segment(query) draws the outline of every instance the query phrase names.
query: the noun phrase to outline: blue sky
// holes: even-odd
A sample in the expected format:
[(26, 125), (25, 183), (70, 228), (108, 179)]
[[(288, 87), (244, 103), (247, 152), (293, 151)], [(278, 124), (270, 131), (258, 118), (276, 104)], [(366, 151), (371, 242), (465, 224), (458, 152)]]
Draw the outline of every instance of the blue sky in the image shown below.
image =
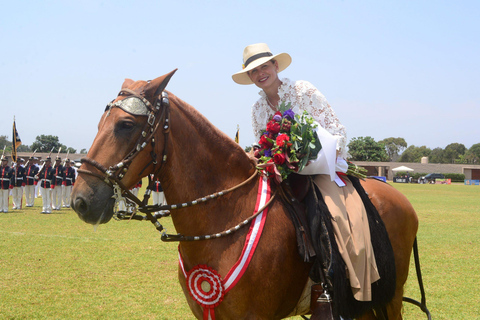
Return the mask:
[(450, 143), (462, 143), (468, 148), (480, 141), (480, 40), (480, 1), (470, 1), (255, 1), (28, 1), (9, 1), (3, 4), (0, 22), (0, 90), (1, 98), (0, 135), (10, 135), (14, 115), (23, 144), (31, 145), (40, 134), (57, 135), (61, 143), (77, 149), (89, 148), (96, 134), (98, 121), (107, 103), (116, 96), (124, 79), (150, 80), (178, 68), (167, 89), (196, 108), (221, 130), (233, 138), (238, 124), (240, 128), (240, 145), (245, 146), (254, 143), (250, 117), (250, 107), (259, 97), (257, 87), (236, 85), (230, 76), (241, 69), (243, 48), (247, 45), (265, 41), (274, 53), (287, 52), (293, 57), (293, 64), (279, 75), (295, 80), (308, 80), (323, 93), (347, 129), (348, 138), (371, 136), (377, 141), (390, 137), (402, 137), (411, 145), (443, 148)]

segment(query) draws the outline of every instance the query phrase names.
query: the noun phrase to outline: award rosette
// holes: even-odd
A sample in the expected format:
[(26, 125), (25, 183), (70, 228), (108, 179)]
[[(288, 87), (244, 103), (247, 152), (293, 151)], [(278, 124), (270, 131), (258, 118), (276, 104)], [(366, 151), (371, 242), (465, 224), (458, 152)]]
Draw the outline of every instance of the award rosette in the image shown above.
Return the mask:
[(214, 308), (222, 301), (225, 293), (225, 289), (220, 275), (213, 269), (205, 265), (197, 265), (187, 273), (187, 286), (192, 297), (201, 305), (205, 308)]

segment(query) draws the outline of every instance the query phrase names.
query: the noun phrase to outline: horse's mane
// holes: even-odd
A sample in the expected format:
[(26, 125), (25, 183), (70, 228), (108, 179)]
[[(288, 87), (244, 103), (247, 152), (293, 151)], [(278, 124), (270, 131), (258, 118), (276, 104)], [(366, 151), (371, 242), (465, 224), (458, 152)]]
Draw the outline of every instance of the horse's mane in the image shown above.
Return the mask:
[(176, 106), (186, 114), (188, 114), (190, 119), (195, 125), (195, 129), (204, 137), (205, 137), (211, 141), (211, 143), (217, 143), (222, 145), (222, 147), (231, 152), (236, 151), (243, 153), (247, 157), (243, 148), (230, 137), (223, 132), (214, 125), (204, 116), (197, 110), (192, 106), (179, 98), (172, 93), (167, 91), (170, 99)]

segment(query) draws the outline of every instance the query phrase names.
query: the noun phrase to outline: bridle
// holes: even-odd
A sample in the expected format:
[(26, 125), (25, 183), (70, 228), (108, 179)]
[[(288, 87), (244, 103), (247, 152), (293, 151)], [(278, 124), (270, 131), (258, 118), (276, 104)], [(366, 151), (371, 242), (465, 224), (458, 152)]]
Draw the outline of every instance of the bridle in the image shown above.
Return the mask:
[[(163, 91), (156, 97), (153, 105), (146, 99), (132, 90), (123, 88), (118, 95), (127, 97), (119, 101), (112, 100), (105, 109), (108, 117), (112, 108), (117, 107), (128, 113), (135, 115), (148, 116), (147, 120), (140, 136), (132, 149), (125, 158), (115, 165), (107, 168), (93, 159), (86, 157), (81, 159), (81, 164), (86, 163), (96, 168), (100, 173), (93, 172), (85, 169), (77, 169), (78, 173), (91, 175), (97, 177), (113, 188), (115, 201), (114, 212), (114, 218), (118, 220), (149, 220), (161, 234), (162, 241), (192, 241), (218, 238), (228, 235), (249, 223), (273, 201), (275, 193), (266, 204), (251, 216), (234, 227), (213, 235), (192, 236), (174, 235), (161, 232), (164, 228), (157, 219), (170, 215), (170, 210), (178, 209), (193, 206), (224, 195), (237, 189), (247, 184), (260, 174), (256, 169), (252, 176), (237, 186), (188, 202), (170, 205), (147, 205), (155, 182), (149, 175), (149, 183), (142, 201), (135, 195), (121, 182), (134, 158), (150, 143), (152, 148), (150, 162), (141, 170), (140, 175), (148, 166), (153, 165), (153, 176), (157, 175), (167, 159), (167, 142), (170, 131), (170, 104), (167, 92)], [(163, 121), (164, 146), (160, 165), (158, 167), (157, 156), (155, 152), (155, 133)], [(128, 209), (124, 211), (118, 210), (118, 204), (123, 201)], [(138, 204), (138, 210), (146, 215), (144, 216), (136, 214)]]
[[(134, 158), (150, 143), (152, 147), (151, 156), (151, 160), (144, 168), (142, 172), (151, 164), (153, 164), (153, 172), (157, 173), (156, 167), (157, 163), (157, 156), (155, 152), (155, 140), (154, 136), (162, 120), (164, 121), (163, 130), (165, 141), (167, 140), (170, 130), (169, 121), (170, 123), (170, 105), (167, 92), (162, 91), (161, 95), (157, 96), (153, 105), (148, 100), (129, 89), (123, 89), (117, 96), (125, 96), (128, 98), (114, 102), (109, 102), (105, 110), (108, 117), (113, 107), (118, 107), (127, 112), (134, 115), (140, 115), (148, 117), (144, 127), (133, 149), (127, 155), (124, 159), (117, 164), (107, 169), (92, 159), (86, 158), (80, 160), (92, 165), (102, 172), (110, 182), (118, 182), (123, 178)], [(167, 143), (165, 143), (163, 152), (162, 161), (159, 170), (163, 164), (167, 159)], [(80, 172), (91, 174), (91, 172), (85, 172), (85, 170), (80, 170)]]
[[(100, 173), (96, 173), (88, 170), (78, 169), (78, 173), (88, 174), (97, 177), (113, 188), (114, 192), (114, 197), (117, 206), (119, 202), (124, 201), (128, 208), (135, 209), (137, 205), (142, 208), (148, 202), (154, 181), (150, 179), (148, 196), (142, 201), (135, 196), (121, 181), (127, 172), (134, 158), (150, 143), (152, 148), (151, 154), (151, 159), (142, 170), (142, 173), (148, 166), (153, 165), (153, 173), (157, 174), (167, 159), (167, 141), (170, 130), (170, 104), (167, 92), (163, 91), (155, 98), (153, 105), (145, 98), (134, 91), (123, 87), (118, 96), (127, 97), (114, 103), (115, 99), (106, 105), (105, 112), (107, 112), (106, 118), (110, 115), (112, 108), (117, 107), (128, 113), (135, 115), (146, 116), (147, 120), (137, 141), (132, 149), (125, 158), (115, 165), (107, 168), (93, 159), (86, 157), (81, 160), (81, 164), (86, 163), (91, 165), (97, 169)], [(155, 132), (163, 121), (164, 146), (161, 163), (157, 169), (157, 155), (155, 151)], [(163, 228), (156, 218), (150, 212), (146, 212), (148, 218), (160, 232)]]

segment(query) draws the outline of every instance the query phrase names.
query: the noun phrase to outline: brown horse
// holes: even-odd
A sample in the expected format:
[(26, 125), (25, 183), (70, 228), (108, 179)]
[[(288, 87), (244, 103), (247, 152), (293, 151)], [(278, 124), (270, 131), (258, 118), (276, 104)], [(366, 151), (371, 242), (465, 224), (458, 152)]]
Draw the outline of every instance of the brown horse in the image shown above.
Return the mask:
[[(240, 146), (213, 125), (195, 109), (169, 92), (169, 109), (163, 104), (154, 119), (144, 113), (132, 112), (132, 103), (126, 108), (121, 103), (133, 94), (145, 98), (150, 109), (158, 105), (159, 98), (173, 72), (149, 82), (126, 80), (118, 97), (109, 106), (99, 121), (97, 134), (87, 156), (90, 160), (83, 163), (81, 171), (93, 174), (80, 174), (74, 187), (72, 195), (72, 206), (82, 220), (91, 224), (106, 223), (112, 218), (114, 201), (112, 183), (103, 181), (106, 175), (114, 176), (127, 189), (149, 174), (154, 173), (160, 180), (169, 203), (184, 203), (240, 184), (256, 173), (256, 169), (249, 157)], [(289, 215), (281, 201), (274, 199), (268, 210), (264, 231), (249, 266), (234, 288), (225, 294), (222, 302), (215, 307), (215, 316), (219, 319), (279, 319), (295, 315), (297, 305), (307, 284), (311, 264), (304, 262), (298, 253), (295, 232)], [(397, 277), (396, 293), (393, 299), (386, 307), (389, 319), (401, 319), (403, 287), (407, 279), (410, 257), (418, 226), (416, 213), (406, 198), (390, 185), (374, 180), (368, 180), (361, 183), (384, 221), (394, 252)], [(232, 227), (253, 215), (257, 199), (259, 179), (253, 179), (237, 189), (217, 198), (194, 206), (172, 211), (172, 219), (177, 232), (187, 236), (215, 234)], [(245, 227), (224, 237), (208, 240), (180, 242), (179, 251), (183, 259), (184, 270), (188, 271), (198, 265), (207, 265), (224, 277), (236, 262), (241, 254), (249, 228)], [(190, 308), (197, 318), (203, 318), (203, 309), (189, 293), (183, 271), (179, 268), (179, 280)], [(373, 311), (361, 316), (361, 319), (375, 319)], [(155, 143), (150, 143), (150, 135)]]

